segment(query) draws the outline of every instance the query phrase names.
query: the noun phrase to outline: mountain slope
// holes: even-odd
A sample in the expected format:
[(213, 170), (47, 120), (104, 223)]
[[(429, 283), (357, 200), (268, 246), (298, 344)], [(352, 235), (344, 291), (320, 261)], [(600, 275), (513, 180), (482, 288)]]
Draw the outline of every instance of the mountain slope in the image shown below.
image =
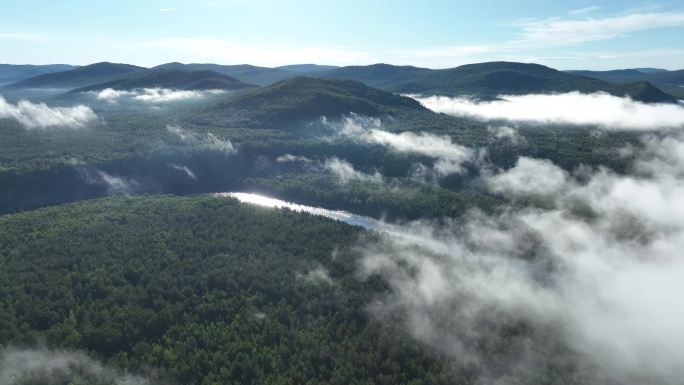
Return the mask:
[(207, 70), (198, 71), (157, 69), (133, 73), (131, 76), (74, 90), (78, 92), (100, 90), (108, 88), (123, 90), (129, 90), (137, 88), (164, 88), (188, 90), (209, 90), (213, 89), (232, 90), (249, 88), (255, 86), (244, 83), (232, 77)]
[(621, 69), (617, 70), (600, 71), (578, 70), (565, 71), (572, 74), (598, 79), (611, 82), (631, 82), (643, 80), (646, 73), (635, 69)]
[(642, 69), (603, 71), (567, 71), (569, 72), (597, 79), (611, 82), (622, 83), (639, 81), (644, 82), (648, 82), (654, 85), (669, 94), (680, 98), (684, 98), (684, 70), (668, 71), (666, 70), (647, 68)]
[(65, 71), (40, 75), (33, 77), (11, 84), (10, 87), (19, 88), (76, 88), (116, 79), (121, 76), (146, 69), (145, 68), (132, 65), (105, 62), (101, 62)]
[(295, 72), (302, 74), (307, 73), (314, 73), (318, 72), (327, 71), (339, 68), (338, 66), (327, 65), (309, 64), (296, 64), (292, 65), (288, 65), (276, 67), (278, 69)]
[(39, 75), (70, 70), (76, 68), (75, 66), (64, 64), (38, 65), (22, 65), (0, 64), (0, 84), (11, 83), (15, 82)]
[(331, 79), (346, 79), (360, 81), (370, 86), (383, 89), (390, 88), (396, 84), (406, 82), (419, 76), (433, 72), (433, 70), (410, 66), (396, 66), (382, 63), (365, 66), (347, 66), (315, 74), (314, 76)]
[[(443, 375), (447, 384), (457, 380), (441, 359), (425, 351), (398, 327), (375, 321), (366, 310), (366, 304), (382, 292), (384, 285), (356, 277), (359, 253), (349, 247), (362, 233), (360, 229), (332, 220), (286, 211), (247, 206), (232, 199), (205, 197), (123, 197), (88, 201), (0, 217), (2, 280), (0, 345), (6, 346), (20, 340), (32, 345), (45, 341), (74, 350), (86, 350), (107, 362), (107, 368), (113, 367), (141, 377), (117, 376), (118, 371), (105, 369), (92, 370), (79, 363), (54, 355), (70, 365), (51, 370), (47, 364), (9, 366), (12, 384), (303, 384), (311, 378), (321, 378), (323, 383), (372, 384), (380, 379), (392, 384), (418, 384)], [(2, 350), (8, 354), (23, 348)]]
[(403, 83), (391, 85), (388, 89), (396, 92), (409, 93), (437, 94), (453, 96), (464, 95), (486, 98), (493, 98), (501, 94), (520, 94), (579, 91), (588, 93), (601, 91), (620, 96), (629, 96), (637, 100), (648, 102), (675, 102), (673, 98), (649, 84), (643, 84), (621, 85), (556, 70), (542, 65), (510, 62), (488, 62), (486, 63), (471, 64), (449, 69), (432, 71)]
[(359, 82), (348, 80), (337, 80), (297, 77), (263, 88), (245, 92), (208, 108), (202, 115), (213, 122), (231, 120), (250, 125), (263, 126), (285, 125), (310, 121), (322, 116), (333, 117), (352, 112), (369, 116), (425, 110), (418, 102), (412, 99), (376, 89)]
[(153, 68), (160, 69), (181, 69), (197, 71), (198, 70), (210, 70), (225, 75), (233, 77), (240, 81), (250, 84), (262, 85), (269, 85), (280, 81), (298, 76), (297, 73), (276, 68), (260, 67), (246, 64), (242, 65), (226, 65), (193, 63), (187, 64), (174, 62), (161, 65)]

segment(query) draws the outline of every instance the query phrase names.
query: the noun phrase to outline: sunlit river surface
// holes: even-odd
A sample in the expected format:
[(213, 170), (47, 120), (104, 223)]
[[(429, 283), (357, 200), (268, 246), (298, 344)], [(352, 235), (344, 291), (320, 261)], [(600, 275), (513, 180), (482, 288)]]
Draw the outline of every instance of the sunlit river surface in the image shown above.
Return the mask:
[(293, 211), (308, 213), (329, 218), (347, 223), (351, 225), (359, 226), (367, 229), (378, 230), (388, 230), (390, 226), (380, 221), (372, 218), (353, 214), (345, 211), (331, 210), (318, 207), (313, 207), (285, 201), (261, 195), (251, 193), (231, 192), (225, 193), (216, 193), (215, 196), (226, 196), (235, 198), (244, 203), (252, 204), (266, 207), (279, 208), (286, 208)]

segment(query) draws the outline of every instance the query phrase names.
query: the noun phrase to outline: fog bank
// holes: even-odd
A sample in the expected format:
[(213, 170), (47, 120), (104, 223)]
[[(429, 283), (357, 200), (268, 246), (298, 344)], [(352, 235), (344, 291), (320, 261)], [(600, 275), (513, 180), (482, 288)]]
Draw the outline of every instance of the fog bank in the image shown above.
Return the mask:
[(92, 109), (84, 105), (79, 105), (72, 107), (50, 107), (43, 103), (33, 103), (23, 99), (16, 104), (8, 103), (0, 94), (0, 118), (11, 119), (17, 121), (26, 129), (31, 129), (57, 127), (72, 128), (81, 128), (89, 123), (99, 119)]
[(463, 97), (430, 96), (426, 97), (411, 95), (426, 107), (436, 112), (488, 121), (497, 120), (526, 123), (584, 125), (596, 125), (605, 129), (628, 130), (650, 130), (680, 128), (684, 127), (684, 106), (673, 104), (648, 104), (635, 101), (625, 97), (619, 97), (603, 93), (584, 94), (577, 92), (557, 94), (499, 95), (500, 100), (490, 101), (478, 101)]

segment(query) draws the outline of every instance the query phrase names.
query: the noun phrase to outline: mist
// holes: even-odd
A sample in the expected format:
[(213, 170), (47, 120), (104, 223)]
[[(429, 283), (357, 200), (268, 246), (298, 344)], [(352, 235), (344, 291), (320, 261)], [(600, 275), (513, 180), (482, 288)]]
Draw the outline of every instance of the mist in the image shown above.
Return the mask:
[(435, 135), (425, 132), (405, 132), (395, 133), (384, 130), (381, 119), (361, 116), (353, 113), (337, 121), (331, 121), (325, 118), (321, 120), (340, 135), (344, 136), (363, 143), (380, 145), (388, 148), (395, 152), (423, 156), (433, 159), (432, 171), (438, 176), (443, 176), (463, 172), (465, 163), (474, 161), (477, 157), (476, 151), (452, 141), (451, 137)]
[(638, 102), (626, 97), (619, 97), (600, 92), (591, 94), (585, 94), (577, 92), (557, 94), (499, 95), (499, 100), (489, 101), (479, 101), (464, 97), (429, 96), (425, 97), (411, 95), (431, 111), (457, 116), (472, 118), (485, 121), (495, 121), (499, 120), (524, 123), (584, 125), (596, 125), (605, 129), (628, 130), (653, 130), (684, 127), (684, 106), (673, 104), (649, 104)]
[(228, 155), (237, 153), (237, 148), (228, 140), (220, 138), (210, 132), (200, 133), (185, 129), (180, 126), (176, 126), (168, 125), (166, 130), (183, 143), (201, 149), (222, 152)]
[(79, 105), (72, 107), (50, 107), (43, 103), (33, 103), (26, 100), (22, 100), (14, 104), (7, 102), (0, 94), (0, 118), (15, 120), (27, 129), (36, 129), (56, 127), (71, 128), (81, 128), (92, 122), (96, 121), (98, 117), (91, 108), (84, 105)]
[(300, 155), (284, 154), (276, 158), (276, 163), (300, 163), (307, 171), (316, 172), (326, 172), (335, 176), (340, 184), (346, 184), (352, 181), (357, 181), (375, 183), (383, 183), (383, 175), (375, 169), (372, 173), (366, 173), (357, 169), (349, 161), (335, 157), (326, 158), (323, 161), (311, 159)]
[[(379, 275), (389, 281), (391, 293), (377, 298), (368, 309), (380, 320), (398, 320), (414, 337), (460, 365), (475, 364), (484, 369), (480, 383), (532, 382), (552, 365), (574, 368), (587, 383), (603, 382), (665, 384), (680, 384), (683, 366), (684, 325), (684, 260), (680, 254), (684, 244), (684, 172), (684, 138), (645, 138), (628, 175), (620, 175), (604, 168), (581, 168), (570, 174), (548, 160), (521, 157), (513, 168), (484, 175), (489, 190), (513, 202), (523, 198), (528, 205), (513, 205), (489, 215), (474, 210), (460, 220), (411, 222), (397, 227), (377, 240), (360, 241), (358, 248), (363, 255), (359, 273), (364, 277)], [(507, 347), (496, 354), (483, 348), (505, 337)]]
[(88, 91), (87, 93), (92, 95), (99, 100), (115, 103), (119, 100), (124, 99), (152, 103), (157, 103), (179, 101), (202, 98), (211, 95), (221, 94), (226, 91), (220, 90), (177, 90), (161, 88), (145, 88), (132, 90), (132, 91), (108, 88), (100, 91)]
[(0, 351), (0, 384), (8, 385), (28, 383), (27, 379), (34, 383), (90, 383), (138, 385), (148, 385), (152, 383), (143, 377), (130, 375), (108, 367), (86, 355), (80, 352), (61, 350), (53, 350), (45, 348), (35, 349), (28, 349), (13, 347), (8, 347)]

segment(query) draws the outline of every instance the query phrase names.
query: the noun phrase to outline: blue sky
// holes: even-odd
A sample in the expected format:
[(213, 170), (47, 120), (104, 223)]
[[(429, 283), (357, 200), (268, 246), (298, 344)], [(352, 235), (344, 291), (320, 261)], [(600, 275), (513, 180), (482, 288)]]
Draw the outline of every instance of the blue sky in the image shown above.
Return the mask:
[(0, 2), (0, 63), (54, 63), (85, 64), (100, 61), (124, 62), (149, 66), (171, 61), (234, 64), (246, 63), (269, 66), (297, 63), (311, 63), (344, 65), (382, 62), (440, 68), (493, 60), (507, 60), (540, 63), (561, 69), (603, 69), (637, 67), (684, 68), (684, 2), (608, 1), (536, 1), (348, 0), (344, 1), (300, 0), (126, 0), (108, 1), (82, 0), (24, 0)]

